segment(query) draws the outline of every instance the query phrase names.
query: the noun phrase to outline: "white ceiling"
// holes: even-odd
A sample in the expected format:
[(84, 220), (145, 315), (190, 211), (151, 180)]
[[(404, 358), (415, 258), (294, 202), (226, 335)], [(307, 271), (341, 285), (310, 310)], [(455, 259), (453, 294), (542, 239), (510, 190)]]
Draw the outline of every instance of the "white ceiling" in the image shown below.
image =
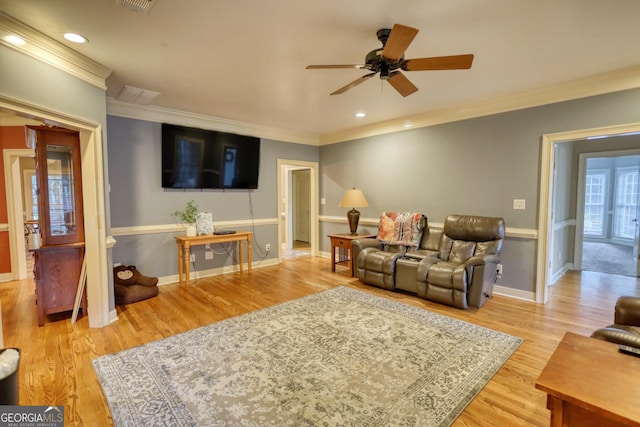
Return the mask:
[[(148, 14), (133, 13), (114, 0), (0, 0), (0, 10), (113, 70), (107, 81), (107, 96), (115, 98), (125, 84), (161, 93), (151, 105), (263, 126), (322, 135), (394, 119), (480, 102), (640, 65), (640, 0), (393, 0), (269, 0), (156, 0)], [(404, 99), (388, 84), (375, 77), (341, 95), (329, 96), (331, 92), (369, 72), (355, 69), (325, 70), (305, 70), (307, 64), (362, 64), (366, 53), (381, 46), (374, 33), (380, 28), (389, 28), (396, 22), (421, 30), (404, 55), (409, 58), (475, 53), (471, 70), (405, 72), (407, 76), (420, 90)], [(66, 31), (80, 32), (91, 41), (85, 45), (75, 45), (61, 38)], [(365, 118), (355, 118), (355, 112), (366, 112)]]

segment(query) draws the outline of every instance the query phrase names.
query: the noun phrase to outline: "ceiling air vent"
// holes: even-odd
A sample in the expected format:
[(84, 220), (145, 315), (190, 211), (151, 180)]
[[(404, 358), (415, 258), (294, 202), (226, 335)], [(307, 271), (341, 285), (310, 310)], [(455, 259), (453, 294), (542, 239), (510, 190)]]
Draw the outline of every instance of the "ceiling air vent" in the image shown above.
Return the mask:
[(125, 7), (131, 11), (137, 13), (145, 14), (146, 15), (155, 3), (156, 0), (116, 0), (116, 4), (120, 5)]
[(148, 90), (125, 85), (121, 90), (117, 96), (116, 99), (120, 101), (142, 105), (148, 105), (161, 93)]

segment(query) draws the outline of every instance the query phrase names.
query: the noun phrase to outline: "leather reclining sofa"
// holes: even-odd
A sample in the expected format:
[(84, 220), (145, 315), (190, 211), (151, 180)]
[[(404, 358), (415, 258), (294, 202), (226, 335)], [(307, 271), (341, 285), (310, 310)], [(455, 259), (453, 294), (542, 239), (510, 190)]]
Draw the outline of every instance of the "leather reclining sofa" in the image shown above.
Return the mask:
[(413, 293), (428, 300), (464, 309), (470, 306), (479, 308), (493, 295), (493, 287), (498, 277), (497, 270), (504, 241), (505, 225), (503, 218), (463, 215), (449, 215), (445, 220), (443, 230), (429, 228), (426, 216), (422, 215), (419, 242), (416, 247), (388, 244), (384, 241), (369, 238), (357, 239), (352, 242), (352, 254), (356, 264), (355, 273), (360, 280), (370, 285), (390, 290), (399, 290)]

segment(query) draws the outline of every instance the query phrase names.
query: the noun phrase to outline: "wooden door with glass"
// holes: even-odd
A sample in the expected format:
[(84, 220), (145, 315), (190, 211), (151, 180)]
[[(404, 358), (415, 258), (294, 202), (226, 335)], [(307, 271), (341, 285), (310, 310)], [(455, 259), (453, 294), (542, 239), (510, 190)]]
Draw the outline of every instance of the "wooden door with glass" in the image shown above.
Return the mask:
[[(41, 126), (29, 128), (29, 140), (36, 152), (36, 166), (38, 202), (39, 211), (38, 219), (41, 236), (41, 247), (34, 252), (34, 274), (36, 285), (38, 320), (39, 325), (44, 324), (44, 315), (73, 310), (84, 254), (84, 233), (80, 141), (78, 132), (65, 129)], [(86, 309), (86, 297), (81, 305)]]

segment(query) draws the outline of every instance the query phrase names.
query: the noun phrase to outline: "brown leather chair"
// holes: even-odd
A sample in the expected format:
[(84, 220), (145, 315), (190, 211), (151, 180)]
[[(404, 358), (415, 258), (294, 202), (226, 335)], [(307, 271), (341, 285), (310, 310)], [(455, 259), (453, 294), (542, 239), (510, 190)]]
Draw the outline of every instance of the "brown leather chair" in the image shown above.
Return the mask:
[(614, 312), (614, 324), (608, 326), (597, 330), (592, 334), (592, 337), (619, 344), (640, 348), (640, 297), (628, 296), (620, 296), (617, 301)]
[(462, 215), (449, 215), (445, 220), (437, 256), (428, 256), (419, 262), (416, 274), (418, 294), (429, 300), (461, 308), (480, 307), (492, 296), (494, 284), (497, 278), (497, 265), (500, 261), (499, 256), (502, 250), (505, 230), (504, 218)]

